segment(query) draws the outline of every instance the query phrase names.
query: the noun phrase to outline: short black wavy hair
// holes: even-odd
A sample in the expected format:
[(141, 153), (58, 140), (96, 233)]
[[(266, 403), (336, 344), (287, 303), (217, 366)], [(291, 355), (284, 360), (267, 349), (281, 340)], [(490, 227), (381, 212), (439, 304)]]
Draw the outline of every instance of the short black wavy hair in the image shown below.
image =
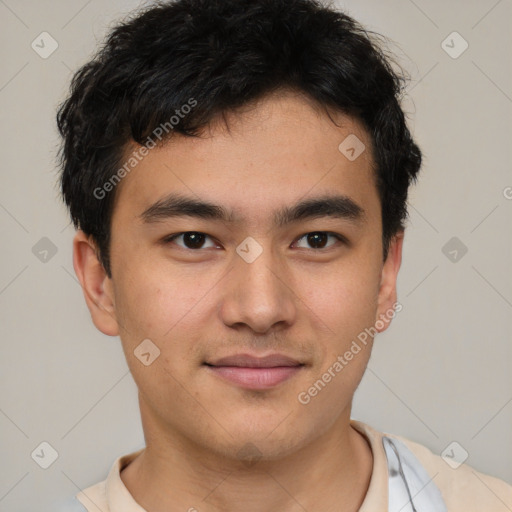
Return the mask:
[[(118, 172), (126, 146), (134, 141), (145, 146), (153, 131), (173, 117), (178, 120), (166, 134), (167, 139), (175, 132), (194, 137), (217, 116), (232, 111), (277, 90), (288, 89), (300, 91), (319, 105), (354, 117), (361, 122), (371, 137), (376, 183), (381, 203), (383, 255), (385, 261), (392, 236), (403, 229), (407, 214), (407, 193), (421, 166), (422, 154), (409, 132), (400, 103), (407, 79), (402, 69), (380, 43), (384, 36), (366, 30), (353, 18), (316, 0), (178, 0), (157, 3), (115, 25), (93, 58), (74, 73), (68, 98), (58, 107), (57, 124), (63, 140), (59, 153), (61, 191), (75, 227), (81, 229), (94, 240), (107, 275), (111, 277), (109, 254), (110, 230), (116, 187), (99, 199), (96, 191)], [(175, 115), (192, 97), (197, 103), (185, 116)]]

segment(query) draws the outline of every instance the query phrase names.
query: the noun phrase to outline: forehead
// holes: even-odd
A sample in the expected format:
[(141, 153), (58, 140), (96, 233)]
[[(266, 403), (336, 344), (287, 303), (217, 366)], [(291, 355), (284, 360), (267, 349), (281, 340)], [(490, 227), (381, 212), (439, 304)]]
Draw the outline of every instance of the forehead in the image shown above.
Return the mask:
[[(300, 199), (335, 194), (349, 197), (359, 204), (363, 203), (368, 214), (376, 216), (379, 202), (374, 177), (370, 138), (359, 122), (341, 114), (331, 113), (332, 120), (327, 113), (299, 94), (285, 93), (270, 96), (243, 109), (218, 118), (203, 130), (200, 137), (190, 137), (174, 134), (165, 145), (149, 150), (147, 154), (122, 180), (117, 190), (114, 219), (133, 220), (157, 202), (171, 193), (178, 193), (223, 206), (232, 216), (245, 223), (275, 220), (275, 212), (285, 205), (295, 203)], [(136, 147), (132, 146), (126, 153), (126, 159)]]

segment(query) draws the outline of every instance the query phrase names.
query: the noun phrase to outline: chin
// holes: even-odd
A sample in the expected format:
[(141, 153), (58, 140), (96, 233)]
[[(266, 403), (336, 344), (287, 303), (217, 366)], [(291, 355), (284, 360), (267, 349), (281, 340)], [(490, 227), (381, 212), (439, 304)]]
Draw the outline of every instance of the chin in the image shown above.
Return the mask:
[(263, 462), (281, 459), (298, 450), (314, 437), (314, 429), (310, 434), (298, 431), (296, 421), (292, 429), (292, 423), (288, 422), (289, 416), (283, 423), (282, 419), (287, 415), (282, 416), (271, 422), (264, 422), (260, 421), (256, 424), (247, 425), (247, 418), (238, 426), (236, 422), (230, 421), (229, 435), (223, 436), (221, 441), (209, 445), (210, 450), (215, 445), (215, 451), (228, 458), (251, 464), (259, 461)]

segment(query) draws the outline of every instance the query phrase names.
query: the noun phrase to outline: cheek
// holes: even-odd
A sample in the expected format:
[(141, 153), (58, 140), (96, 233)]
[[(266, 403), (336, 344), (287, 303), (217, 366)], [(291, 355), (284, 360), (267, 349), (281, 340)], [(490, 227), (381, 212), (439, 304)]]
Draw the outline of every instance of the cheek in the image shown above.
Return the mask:
[[(196, 328), (199, 312), (198, 300), (201, 295), (193, 286), (170, 279), (162, 279), (162, 274), (155, 269), (154, 274), (149, 272), (133, 275), (118, 287), (119, 301), (115, 307), (121, 315), (124, 327), (121, 332), (122, 345), (129, 368), (140, 391), (148, 402), (158, 409), (157, 405), (171, 401), (180, 402), (176, 397), (180, 395), (180, 382), (184, 383), (186, 377), (199, 358), (195, 351)], [(142, 354), (149, 351), (151, 362), (146, 366)], [(154, 344), (143, 350), (138, 347), (145, 347), (148, 339)]]
[(197, 285), (196, 278), (169, 266), (141, 264), (132, 263), (131, 267), (135, 270), (119, 273), (120, 284), (116, 287), (116, 308), (125, 322), (125, 331), (129, 337), (142, 336), (164, 341), (171, 337), (187, 319), (188, 315), (200, 304), (201, 293)]
[(319, 323), (324, 325), (326, 332), (334, 336), (341, 334), (344, 339), (348, 336), (355, 335), (374, 321), (377, 304), (379, 277), (375, 269), (371, 264), (363, 265), (354, 258), (355, 263), (347, 259), (336, 266), (332, 265), (329, 269), (321, 273), (315, 272), (305, 272), (301, 282), (302, 295), (305, 303), (314, 314), (309, 316)]

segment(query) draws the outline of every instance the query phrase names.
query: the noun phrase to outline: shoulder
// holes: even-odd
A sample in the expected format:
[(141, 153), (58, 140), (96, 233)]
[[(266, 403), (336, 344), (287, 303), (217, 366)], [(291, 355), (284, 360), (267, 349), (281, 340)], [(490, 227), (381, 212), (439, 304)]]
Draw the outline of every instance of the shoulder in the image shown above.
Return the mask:
[(83, 506), (85, 511), (95, 512), (99, 511), (103, 512), (107, 512), (110, 510), (107, 499), (106, 486), (107, 479), (93, 485), (79, 492), (75, 497), (78, 502)]
[(484, 511), (503, 511), (512, 510), (512, 486), (502, 480), (480, 472), (466, 464), (449, 464), (439, 455), (434, 453), (427, 447), (403, 437), (383, 432), (383, 439), (393, 440), (393, 444), (399, 451), (412, 453), (426, 471), (431, 479), (439, 489), (449, 511), (479, 512)]
[(145, 449), (143, 448), (125, 455), (119, 456), (113, 463), (107, 475), (106, 479), (86, 488), (67, 500), (58, 504), (51, 512), (108, 512), (112, 509), (119, 510), (117, 509), (125, 510), (130, 507), (130, 511), (136, 505), (128, 491), (124, 485), (120, 477), (120, 473), (122, 469), (139, 455)]

